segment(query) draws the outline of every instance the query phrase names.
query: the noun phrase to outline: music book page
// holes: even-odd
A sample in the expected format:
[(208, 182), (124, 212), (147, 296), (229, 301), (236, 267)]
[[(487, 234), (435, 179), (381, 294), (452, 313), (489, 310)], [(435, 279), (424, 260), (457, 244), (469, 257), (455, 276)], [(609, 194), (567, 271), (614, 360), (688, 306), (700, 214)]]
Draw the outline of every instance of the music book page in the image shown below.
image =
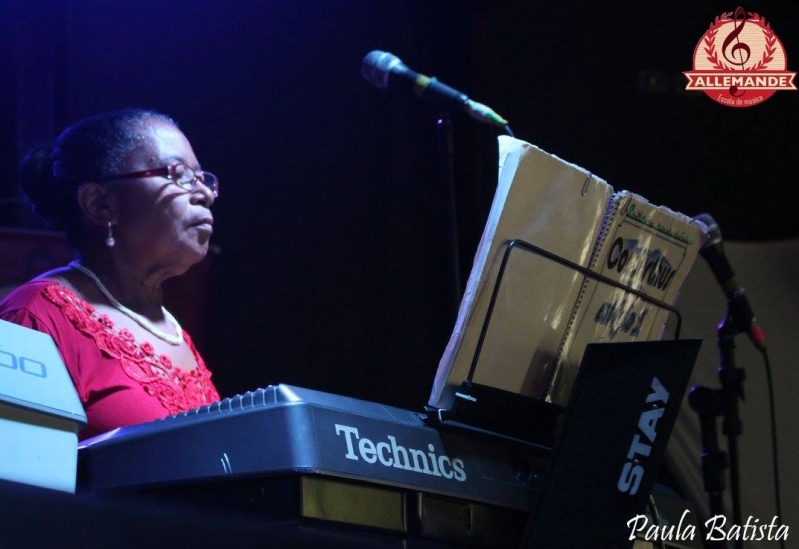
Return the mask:
[[(518, 139), (500, 135), (498, 186), (467, 284), (454, 330), (439, 365), (429, 405), (439, 408), (449, 408), (454, 399), (454, 394), (469, 372), (508, 241), (521, 239), (581, 265), (587, 265), (600, 230), (612, 189), (606, 182), (585, 170)], [(570, 269), (530, 252), (515, 248), (510, 254), (475, 372), (474, 382), (518, 393), (540, 396), (548, 389), (558, 350), (581, 288), (582, 276)]]
[[(592, 271), (644, 294), (649, 298), (674, 306), (681, 286), (706, 238), (706, 228), (683, 214), (662, 206), (654, 206), (641, 196), (627, 191), (620, 191), (611, 198), (606, 223), (596, 244)], [(594, 342), (614, 342), (658, 340), (664, 336), (663, 331), (670, 314), (669, 310), (651, 303), (623, 289), (586, 277), (571, 325), (564, 335), (553, 378), (546, 399), (561, 405), (566, 405), (586, 344)]]

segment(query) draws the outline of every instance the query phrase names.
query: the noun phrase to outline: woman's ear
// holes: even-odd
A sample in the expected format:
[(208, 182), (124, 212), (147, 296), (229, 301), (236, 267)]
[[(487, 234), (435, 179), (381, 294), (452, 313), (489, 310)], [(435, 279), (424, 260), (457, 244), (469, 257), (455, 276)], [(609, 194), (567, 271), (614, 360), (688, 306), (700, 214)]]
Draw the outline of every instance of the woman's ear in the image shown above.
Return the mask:
[(113, 193), (109, 192), (108, 187), (92, 182), (80, 184), (77, 193), (78, 203), (85, 214), (93, 223), (104, 225), (116, 222), (116, 201)]

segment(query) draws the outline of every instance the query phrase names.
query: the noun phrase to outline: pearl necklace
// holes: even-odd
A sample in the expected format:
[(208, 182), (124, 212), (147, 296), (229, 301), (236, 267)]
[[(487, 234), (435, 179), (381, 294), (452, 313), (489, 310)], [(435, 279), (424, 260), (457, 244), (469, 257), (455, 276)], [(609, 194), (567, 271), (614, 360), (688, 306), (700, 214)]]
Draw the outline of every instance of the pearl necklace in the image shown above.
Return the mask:
[(133, 320), (143, 328), (160, 339), (172, 345), (180, 345), (184, 340), (182, 328), (176, 319), (162, 306), (161, 309), (166, 319), (173, 325), (177, 335), (172, 335), (164, 332), (151, 323), (148, 319), (126, 307), (119, 302), (102, 283), (97, 275), (86, 267), (73, 260), (70, 265), (90, 277), (108, 300), (112, 306)]

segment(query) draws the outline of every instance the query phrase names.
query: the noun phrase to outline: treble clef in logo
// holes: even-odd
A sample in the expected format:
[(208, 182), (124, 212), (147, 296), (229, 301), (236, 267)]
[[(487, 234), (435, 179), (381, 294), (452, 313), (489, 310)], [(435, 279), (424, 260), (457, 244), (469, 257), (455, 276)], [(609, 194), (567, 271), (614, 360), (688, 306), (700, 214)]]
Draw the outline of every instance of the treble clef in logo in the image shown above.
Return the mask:
[[(733, 24), (734, 28), (726, 38), (722, 45), (722, 53), (725, 59), (733, 65), (737, 65), (743, 68), (745, 64), (749, 59), (751, 55), (751, 50), (748, 44), (740, 42), (739, 37), (747, 21), (747, 15), (744, 7), (738, 7), (735, 11), (733, 17)], [(737, 86), (732, 86), (729, 91), (732, 96), (737, 97), (742, 95), (743, 91), (739, 92)], [(733, 59), (729, 56), (736, 56), (738, 59)], [(737, 42), (730, 47), (733, 41)], [(730, 51), (728, 56), (728, 46)], [(740, 25), (737, 24), (740, 20)]]

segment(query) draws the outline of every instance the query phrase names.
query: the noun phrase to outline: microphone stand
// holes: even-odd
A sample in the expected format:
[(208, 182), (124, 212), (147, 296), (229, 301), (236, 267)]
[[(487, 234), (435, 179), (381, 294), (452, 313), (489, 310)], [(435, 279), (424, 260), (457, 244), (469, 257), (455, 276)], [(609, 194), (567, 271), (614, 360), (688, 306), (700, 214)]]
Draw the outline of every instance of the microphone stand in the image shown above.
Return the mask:
[(454, 165), (454, 145), (451, 120), (448, 112), (443, 112), (438, 115), (436, 124), (437, 128), (439, 156), (442, 164), (443, 176), (447, 191), (447, 223), (446, 230), (449, 243), (449, 251), (448, 264), (451, 283), (451, 298), (454, 311), (454, 317), (457, 318), (462, 295), (458, 237)]
[[(738, 443), (737, 437), (742, 434), (742, 423), (739, 412), (739, 401), (744, 399), (743, 382), (745, 378), (744, 370), (736, 367), (733, 351), (735, 347), (734, 338), (737, 334), (749, 332), (742, 320), (747, 316), (740, 314), (739, 299), (735, 296), (728, 300), (728, 311), (726, 317), (718, 327), (717, 332), (720, 361), (718, 372), (721, 383), (721, 389), (710, 389), (706, 387), (695, 387), (689, 396), (689, 404), (699, 414), (702, 433), (703, 448), (702, 461), (705, 488), (709, 493), (710, 510), (715, 515), (723, 514), (723, 501), (721, 495), (724, 489), (724, 481), (721, 470), (729, 467), (733, 518), (733, 525), (742, 525), (740, 494)], [(716, 419), (719, 415), (723, 418), (723, 431), (727, 438), (727, 453), (719, 450), (716, 428)], [(739, 549), (743, 549), (743, 540), (738, 539), (734, 546)], [(720, 542), (718, 547), (726, 547), (726, 542)]]
[[(743, 382), (745, 378), (744, 370), (736, 367), (733, 353), (735, 346), (734, 339), (735, 335), (748, 332), (746, 327), (737, 326), (736, 317), (731, 311), (734, 305), (731, 304), (727, 315), (718, 328), (718, 343), (720, 354), (720, 366), (718, 372), (722, 386), (723, 412), (723, 431), (727, 438), (730, 467), (730, 480), (733, 510), (733, 520), (736, 525), (742, 524), (739, 482), (738, 436), (742, 434), (742, 423), (739, 413), (739, 399), (744, 400)], [(739, 539), (738, 547), (744, 546)]]
[[(699, 386), (691, 389), (688, 399), (690, 407), (699, 414), (702, 440), (702, 458), (703, 482), (705, 490), (708, 494), (710, 511), (712, 516), (725, 516), (723, 500), (723, 493), (726, 487), (723, 470), (730, 466), (727, 454), (720, 449), (718, 439), (717, 419), (722, 413), (722, 405), (721, 392), (717, 389), (711, 389), (705, 386)], [(727, 544), (725, 540), (707, 542), (708, 548), (727, 549)]]

